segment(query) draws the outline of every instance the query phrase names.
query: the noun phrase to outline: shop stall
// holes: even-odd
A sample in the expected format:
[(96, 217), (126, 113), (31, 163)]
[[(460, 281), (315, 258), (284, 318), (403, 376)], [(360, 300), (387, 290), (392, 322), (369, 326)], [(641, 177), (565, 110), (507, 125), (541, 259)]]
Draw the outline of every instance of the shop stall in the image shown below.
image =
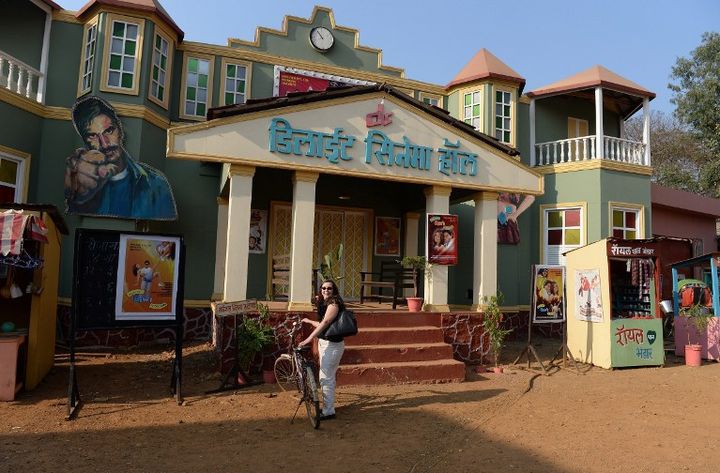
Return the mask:
[(659, 309), (661, 261), (658, 241), (654, 239), (640, 240), (627, 240), (607, 238), (566, 253), (567, 284), (567, 326), (569, 351), (580, 361), (605, 368), (664, 365), (662, 313)]
[(0, 365), (0, 400), (11, 400), (22, 387), (33, 389), (50, 370), (54, 362), (60, 245), (61, 234), (67, 234), (67, 228), (55, 206), (31, 204), (2, 204), (0, 208)]
[[(671, 264), (673, 287), (673, 303), (675, 343), (675, 354), (679, 356), (685, 356), (685, 345), (701, 345), (701, 358), (707, 359), (720, 360), (720, 322), (718, 318), (720, 314), (720, 298), (718, 276), (720, 265), (720, 253), (716, 252), (677, 262)], [(694, 307), (711, 316), (706, 328), (698, 330), (692, 320), (682, 315)]]

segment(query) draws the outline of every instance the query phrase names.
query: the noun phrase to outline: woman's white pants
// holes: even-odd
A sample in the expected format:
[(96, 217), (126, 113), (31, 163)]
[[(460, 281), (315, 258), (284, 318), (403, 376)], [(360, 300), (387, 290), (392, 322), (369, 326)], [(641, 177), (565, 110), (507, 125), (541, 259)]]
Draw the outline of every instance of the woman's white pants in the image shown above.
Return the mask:
[(320, 365), (319, 377), (323, 400), (323, 406), (322, 413), (325, 415), (330, 415), (335, 413), (335, 398), (336, 372), (340, 362), (344, 349), (344, 342), (332, 342), (318, 338), (318, 345)]

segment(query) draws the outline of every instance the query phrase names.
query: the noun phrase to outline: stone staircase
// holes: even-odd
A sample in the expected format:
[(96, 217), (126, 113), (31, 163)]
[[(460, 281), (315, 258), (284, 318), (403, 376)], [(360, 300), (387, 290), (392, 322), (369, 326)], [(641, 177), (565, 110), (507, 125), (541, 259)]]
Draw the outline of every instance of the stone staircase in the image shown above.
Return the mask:
[(440, 315), (436, 313), (412, 313), (400, 311), (356, 313), (359, 329), (359, 334), (345, 339), (345, 350), (337, 375), (337, 385), (358, 385), (381, 384), (459, 382), (465, 379), (465, 364), (454, 359), (451, 345), (444, 343), (443, 333), (440, 327)]

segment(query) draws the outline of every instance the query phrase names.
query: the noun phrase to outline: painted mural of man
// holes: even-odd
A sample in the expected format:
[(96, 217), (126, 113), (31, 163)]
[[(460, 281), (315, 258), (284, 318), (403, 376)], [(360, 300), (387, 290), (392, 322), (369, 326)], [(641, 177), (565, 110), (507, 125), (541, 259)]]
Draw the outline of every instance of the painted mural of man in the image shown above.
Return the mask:
[(85, 148), (77, 149), (66, 161), (65, 184), (65, 196), (68, 213), (154, 220), (177, 220), (177, 211), (172, 191), (166, 178), (161, 172), (146, 164), (136, 162), (123, 147), (124, 134), (120, 120), (112, 107), (99, 97), (88, 97), (78, 101), (72, 109), (72, 118), (74, 127), (85, 143)]

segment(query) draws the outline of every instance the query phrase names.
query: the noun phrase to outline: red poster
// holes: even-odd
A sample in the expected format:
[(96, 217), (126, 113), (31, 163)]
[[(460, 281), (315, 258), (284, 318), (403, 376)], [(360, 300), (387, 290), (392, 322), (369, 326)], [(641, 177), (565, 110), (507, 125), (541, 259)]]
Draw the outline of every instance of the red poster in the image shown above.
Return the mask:
[(279, 77), (279, 96), (285, 96), (289, 93), (295, 92), (320, 91), (326, 90), (330, 84), (329, 80), (302, 75), (284, 72), (280, 72)]
[(432, 264), (447, 265), (453, 265), (457, 264), (458, 252), (458, 215), (450, 215), (428, 214), (427, 227), (427, 248), (428, 262)]

